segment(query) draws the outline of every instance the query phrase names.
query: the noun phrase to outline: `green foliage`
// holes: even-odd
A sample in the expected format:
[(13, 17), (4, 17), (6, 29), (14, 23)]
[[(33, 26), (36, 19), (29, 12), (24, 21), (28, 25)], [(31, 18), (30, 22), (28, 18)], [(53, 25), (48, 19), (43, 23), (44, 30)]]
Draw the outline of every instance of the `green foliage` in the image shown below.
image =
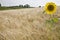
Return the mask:
[(0, 6), (1, 8), (1, 3)]
[(58, 18), (54, 18), (52, 19), (54, 23), (58, 22)]
[(47, 23), (53, 24), (58, 22), (58, 18), (53, 18), (49, 20), (46, 20)]
[(30, 8), (30, 5), (26, 4), (25, 3), (24, 8)]
[(48, 20), (46, 20), (46, 26), (48, 24), (49, 29), (52, 29), (50, 28), (55, 27), (55, 23), (57, 23), (59, 21), (58, 18), (52, 18)]
[(23, 8), (24, 6), (23, 5), (19, 5), (19, 7)]
[(41, 7), (40, 5), (39, 8)]
[(55, 22), (52, 20), (46, 20), (46, 23), (53, 24)]

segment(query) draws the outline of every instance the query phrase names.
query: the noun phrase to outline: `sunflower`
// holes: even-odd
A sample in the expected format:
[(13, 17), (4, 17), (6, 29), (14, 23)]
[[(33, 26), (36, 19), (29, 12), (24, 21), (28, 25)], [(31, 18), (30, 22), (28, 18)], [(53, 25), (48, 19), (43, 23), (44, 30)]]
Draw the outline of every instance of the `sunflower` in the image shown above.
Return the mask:
[(48, 14), (52, 14), (56, 12), (56, 4), (52, 2), (48, 2), (48, 4), (47, 2), (44, 8), (46, 13)]

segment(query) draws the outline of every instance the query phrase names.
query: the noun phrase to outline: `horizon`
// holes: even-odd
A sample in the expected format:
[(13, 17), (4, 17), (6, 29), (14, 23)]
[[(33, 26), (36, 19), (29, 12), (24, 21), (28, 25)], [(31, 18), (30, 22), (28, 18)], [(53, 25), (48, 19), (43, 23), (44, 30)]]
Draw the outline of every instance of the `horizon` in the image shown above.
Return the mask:
[(48, 2), (53, 2), (58, 6), (60, 6), (60, 0), (0, 0), (1, 5), (4, 6), (8, 6), (6, 7), (11, 6), (16, 6), (28, 4), (33, 7), (43, 6)]

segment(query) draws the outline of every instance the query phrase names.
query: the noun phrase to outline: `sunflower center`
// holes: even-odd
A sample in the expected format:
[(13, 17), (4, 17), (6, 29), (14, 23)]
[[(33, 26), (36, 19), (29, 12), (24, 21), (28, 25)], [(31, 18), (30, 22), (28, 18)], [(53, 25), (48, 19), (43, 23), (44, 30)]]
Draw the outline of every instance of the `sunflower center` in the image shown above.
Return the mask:
[(54, 6), (53, 5), (49, 5), (48, 8), (49, 11), (53, 11), (54, 10)]

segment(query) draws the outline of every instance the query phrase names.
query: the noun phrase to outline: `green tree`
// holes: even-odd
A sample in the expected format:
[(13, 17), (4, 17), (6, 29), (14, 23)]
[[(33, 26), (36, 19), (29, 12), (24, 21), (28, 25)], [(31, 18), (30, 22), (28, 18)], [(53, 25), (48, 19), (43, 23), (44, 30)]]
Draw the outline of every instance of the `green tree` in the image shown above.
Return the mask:
[(23, 5), (19, 5), (19, 7), (23, 8)]
[(1, 3), (0, 6), (1, 8)]
[(40, 5), (39, 8), (41, 7)]
[(24, 7), (25, 8), (30, 8), (30, 5), (29, 4), (25, 4)]

